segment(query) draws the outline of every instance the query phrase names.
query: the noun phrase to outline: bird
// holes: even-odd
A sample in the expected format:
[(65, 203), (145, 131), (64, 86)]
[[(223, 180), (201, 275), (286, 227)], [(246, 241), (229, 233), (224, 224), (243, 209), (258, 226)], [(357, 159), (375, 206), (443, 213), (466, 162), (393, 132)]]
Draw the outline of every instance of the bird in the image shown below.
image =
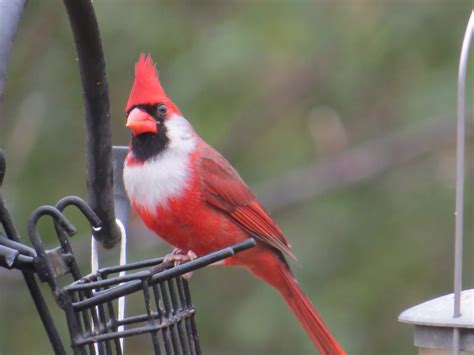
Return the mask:
[(220, 153), (205, 142), (196, 132), (177, 106), (168, 96), (162, 86), (152, 56), (141, 53), (135, 65), (134, 82), (125, 108), (126, 125), (131, 132), (128, 154), (125, 159), (123, 175), (124, 185), (134, 210), (149, 229), (177, 250), (174, 255), (200, 256), (251, 238), (255, 238), (256, 246), (224, 260), (222, 264), (242, 267), (277, 290), (301, 324), (320, 354), (337, 355), (346, 353), (326, 327), (321, 318), (301, 289), (293, 275), (286, 258), (296, 259), (287, 240), (280, 229), (235, 169)]

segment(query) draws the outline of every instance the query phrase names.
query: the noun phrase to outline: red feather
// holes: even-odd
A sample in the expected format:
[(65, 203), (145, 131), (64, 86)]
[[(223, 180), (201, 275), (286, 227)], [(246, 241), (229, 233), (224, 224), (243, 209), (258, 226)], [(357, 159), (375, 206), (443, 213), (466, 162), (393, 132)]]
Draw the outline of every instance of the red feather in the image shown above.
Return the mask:
[(279, 228), (272, 220), (268, 213), (261, 205), (234, 168), (230, 165), (226, 159), (211, 147), (203, 142), (199, 159), (200, 165), (199, 167), (203, 184), (203, 195), (209, 204), (223, 211), (251, 235), (268, 245), (273, 247), (295, 260), (297, 259), (292, 252), (291, 247)]
[(142, 105), (163, 103), (166, 104), (171, 112), (180, 114), (180, 112), (176, 105), (172, 102), (166, 94), (160, 82), (158, 74), (151, 56), (141, 53), (135, 67), (135, 79), (126, 107), (125, 111), (128, 112), (134, 107), (138, 105)]

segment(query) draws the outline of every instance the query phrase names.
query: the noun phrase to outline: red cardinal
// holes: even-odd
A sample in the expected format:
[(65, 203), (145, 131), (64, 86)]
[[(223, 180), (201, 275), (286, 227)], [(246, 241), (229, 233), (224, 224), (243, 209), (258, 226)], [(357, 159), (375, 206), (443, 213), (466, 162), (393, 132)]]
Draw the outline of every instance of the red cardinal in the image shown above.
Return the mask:
[(243, 266), (253, 274), (272, 286), (279, 292), (298, 319), (320, 353), (325, 354), (346, 354), (330, 333), (309, 300), (303, 293), (291, 272), (285, 257), (295, 258), (285, 237), (236, 171), (225, 158), (199, 137), (177, 107), (167, 96), (161, 85), (151, 57), (141, 54), (135, 67), (135, 79), (126, 108), (127, 126), (133, 133), (124, 169), (124, 182), (132, 205), (147, 227), (170, 244), (186, 253), (190, 252), (200, 256), (252, 237), (257, 238), (257, 246), (225, 260), (223, 264)]

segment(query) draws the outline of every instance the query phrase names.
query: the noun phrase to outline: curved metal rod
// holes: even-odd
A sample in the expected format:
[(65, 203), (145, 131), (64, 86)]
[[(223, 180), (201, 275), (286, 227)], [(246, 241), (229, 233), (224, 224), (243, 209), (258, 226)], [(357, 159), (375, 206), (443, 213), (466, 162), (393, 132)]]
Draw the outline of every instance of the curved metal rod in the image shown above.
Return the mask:
[(86, 125), (87, 169), (88, 200), (92, 208), (99, 217), (103, 224), (102, 229), (94, 234), (95, 238), (106, 248), (112, 248), (120, 239), (120, 232), (116, 224), (115, 217), (113, 195), (113, 179), (110, 107), (104, 57), (101, 42), (98, 26), (91, 0), (64, 0), (73, 34), (77, 52), (83, 89)]
[(73, 236), (76, 232), (75, 228), (63, 214), (56, 208), (52, 206), (41, 206), (34, 211), (28, 221), (28, 225), (27, 229), (32, 243), (39, 257), (44, 257), (45, 253), (42, 243), (40, 235), (37, 229), (37, 224), (40, 218), (46, 215), (48, 215), (54, 219), (55, 223), (57, 223), (69, 236)]
[[(95, 232), (101, 229), (101, 221), (94, 212), (85, 201), (75, 196), (69, 196), (62, 199), (57, 203), (55, 207), (61, 212), (68, 206), (72, 205), (78, 208), (87, 219), (92, 226)], [(64, 230), (56, 223), (54, 224), (57, 236), (59, 240), (64, 253), (67, 253), (74, 256), (74, 253), (67, 236)], [(69, 265), (70, 270), (75, 280), (83, 277), (79, 267), (74, 259), (72, 259)]]
[(0, 109), (2, 107), (4, 90), (11, 51), (21, 17), (26, 4), (27, 0), (0, 0)]
[(101, 228), (101, 221), (97, 215), (85, 201), (80, 198), (76, 196), (67, 196), (58, 201), (55, 206), (60, 212), (63, 212), (65, 208), (72, 205), (78, 208), (81, 212), (87, 219), (96, 232), (98, 230)]

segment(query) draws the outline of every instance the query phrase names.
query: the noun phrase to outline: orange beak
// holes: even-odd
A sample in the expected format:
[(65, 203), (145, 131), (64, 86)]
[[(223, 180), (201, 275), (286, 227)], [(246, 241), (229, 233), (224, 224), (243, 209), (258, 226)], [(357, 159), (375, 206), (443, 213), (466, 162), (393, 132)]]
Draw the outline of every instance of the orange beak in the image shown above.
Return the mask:
[(131, 131), (134, 136), (144, 133), (158, 133), (157, 123), (147, 112), (143, 111), (137, 107), (132, 110), (129, 114), (127, 120), (126, 127), (128, 127)]

